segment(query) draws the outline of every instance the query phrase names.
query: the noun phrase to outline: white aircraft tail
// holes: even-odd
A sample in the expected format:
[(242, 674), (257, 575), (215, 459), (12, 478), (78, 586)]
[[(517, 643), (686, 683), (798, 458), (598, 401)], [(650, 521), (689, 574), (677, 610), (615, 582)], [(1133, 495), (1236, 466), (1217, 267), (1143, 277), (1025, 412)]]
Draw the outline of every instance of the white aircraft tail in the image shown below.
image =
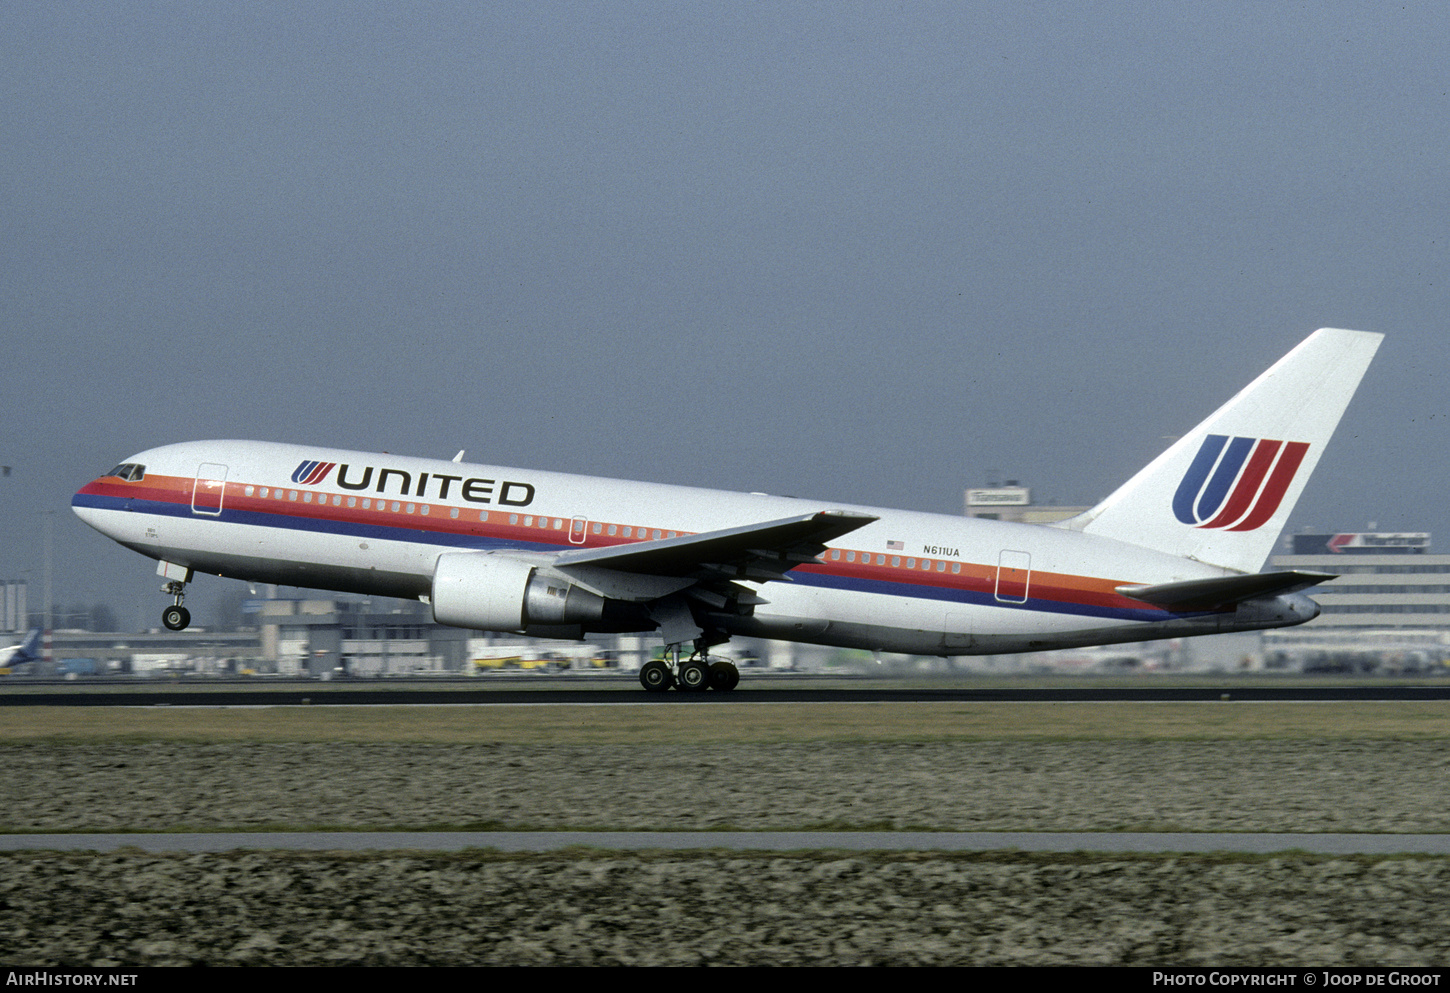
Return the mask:
[(1247, 573), (1257, 572), (1264, 563), (1382, 339), (1381, 334), (1337, 329), (1322, 329), (1314, 333), (1095, 508), (1061, 525)]

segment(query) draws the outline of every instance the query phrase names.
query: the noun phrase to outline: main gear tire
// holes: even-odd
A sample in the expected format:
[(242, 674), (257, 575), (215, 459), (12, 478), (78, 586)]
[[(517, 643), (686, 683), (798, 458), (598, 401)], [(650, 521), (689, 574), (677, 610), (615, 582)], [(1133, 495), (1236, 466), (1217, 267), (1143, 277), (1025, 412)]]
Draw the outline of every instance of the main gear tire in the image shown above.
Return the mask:
[(659, 660), (653, 660), (646, 663), (640, 670), (639, 679), (645, 690), (652, 692), (663, 692), (669, 690), (676, 682), (667, 664)]
[(709, 684), (711, 689), (718, 691), (731, 691), (738, 685), (740, 677), (737, 667), (732, 663), (725, 661), (717, 661), (710, 664), (709, 669)]
[(702, 692), (710, 687), (710, 676), (708, 668), (703, 662), (696, 660), (691, 660), (680, 665), (677, 678), (677, 686), (680, 690), (690, 692)]

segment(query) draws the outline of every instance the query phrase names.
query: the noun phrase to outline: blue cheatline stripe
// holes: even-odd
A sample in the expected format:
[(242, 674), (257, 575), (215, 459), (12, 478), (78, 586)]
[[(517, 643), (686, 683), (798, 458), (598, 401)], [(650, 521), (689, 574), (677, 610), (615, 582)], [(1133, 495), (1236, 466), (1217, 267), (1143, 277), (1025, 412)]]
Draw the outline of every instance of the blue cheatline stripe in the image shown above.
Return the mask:
[(1196, 612), (1192, 614), (1172, 615), (1155, 608), (1121, 608), (1030, 598), (1025, 602), (1006, 603), (999, 601), (989, 592), (975, 592), (951, 588), (829, 574), (795, 572), (790, 574), (792, 581), (798, 585), (976, 606), (1109, 619), (1145, 621), (1161, 621), (1173, 616), (1195, 616), (1212, 612)]

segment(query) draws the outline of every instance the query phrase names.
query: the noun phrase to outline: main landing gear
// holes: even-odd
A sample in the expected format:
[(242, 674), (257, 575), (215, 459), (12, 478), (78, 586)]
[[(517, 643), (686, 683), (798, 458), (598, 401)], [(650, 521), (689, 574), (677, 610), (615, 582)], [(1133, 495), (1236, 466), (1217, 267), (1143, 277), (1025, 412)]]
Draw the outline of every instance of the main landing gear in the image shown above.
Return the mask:
[(703, 650), (698, 650), (686, 660), (680, 661), (680, 645), (667, 646), (666, 653), (670, 660), (658, 659), (646, 663), (640, 670), (640, 683), (649, 692), (663, 692), (673, 687), (682, 692), (702, 692), (708, 689), (723, 691), (733, 690), (739, 682), (739, 671), (734, 664), (723, 659), (710, 660)]
[(168, 582), (161, 588), (161, 592), (173, 596), (174, 600), (173, 605), (164, 610), (162, 616), (163, 625), (168, 629), (174, 631), (184, 630), (190, 623), (190, 612), (183, 606), (185, 582), (173, 580)]

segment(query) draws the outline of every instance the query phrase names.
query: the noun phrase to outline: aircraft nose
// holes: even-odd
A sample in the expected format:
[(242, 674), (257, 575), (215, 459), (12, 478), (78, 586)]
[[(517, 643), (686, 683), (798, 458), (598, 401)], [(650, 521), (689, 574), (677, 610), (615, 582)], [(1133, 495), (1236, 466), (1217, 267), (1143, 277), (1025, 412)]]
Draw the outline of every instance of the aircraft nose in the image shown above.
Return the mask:
[(71, 502), (71, 509), (82, 521), (99, 531), (106, 533), (102, 523), (104, 498), (101, 492), (104, 476), (91, 481), (77, 491), (73, 496)]

